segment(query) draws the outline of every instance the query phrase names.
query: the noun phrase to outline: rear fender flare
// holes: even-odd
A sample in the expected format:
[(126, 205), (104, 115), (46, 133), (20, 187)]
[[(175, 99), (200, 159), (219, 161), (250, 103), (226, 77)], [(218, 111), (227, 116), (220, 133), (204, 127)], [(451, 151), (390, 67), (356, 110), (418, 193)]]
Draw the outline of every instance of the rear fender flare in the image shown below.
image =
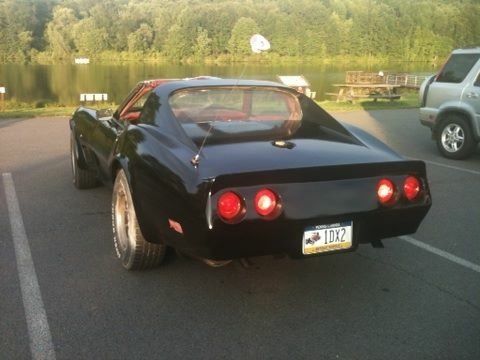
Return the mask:
[(461, 116), (468, 122), (473, 133), (474, 139), (479, 142), (480, 138), (480, 131), (479, 124), (475, 120), (475, 112), (473, 108), (467, 104), (463, 103), (456, 102), (455, 105), (446, 103), (446, 106), (442, 107), (439, 112), (437, 116), (437, 120), (434, 128), (433, 129), (434, 134), (438, 132), (443, 121), (445, 119), (451, 114), (455, 114)]
[[(144, 213), (141, 202), (136, 191), (137, 187), (135, 176), (136, 169), (134, 164), (135, 162), (130, 159), (128, 155), (128, 142), (122, 142), (123, 146), (119, 146), (115, 149), (116, 153), (114, 156), (110, 166), (110, 172), (112, 181), (112, 185), (114, 184), (118, 171), (123, 170), (125, 174), (131, 191), (131, 195), (136, 214), (137, 214), (137, 220), (142, 234), (146, 241), (151, 242), (151, 239), (154, 238), (150, 229), (148, 222), (146, 222)], [(119, 149), (122, 148), (122, 151)]]
[(125, 157), (118, 154), (114, 158), (110, 166), (110, 172), (112, 184), (115, 182), (116, 176), (119, 170), (123, 169), (125, 172), (128, 181), (131, 186), (131, 177), (129, 169), (129, 163), (128, 158)]

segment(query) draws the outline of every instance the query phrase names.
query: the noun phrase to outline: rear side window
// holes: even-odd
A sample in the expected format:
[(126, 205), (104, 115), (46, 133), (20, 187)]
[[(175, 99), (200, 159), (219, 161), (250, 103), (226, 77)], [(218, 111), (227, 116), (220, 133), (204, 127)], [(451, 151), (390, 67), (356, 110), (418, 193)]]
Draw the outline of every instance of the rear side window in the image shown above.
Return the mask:
[(480, 54), (453, 54), (448, 60), (439, 74), (436, 80), (437, 82), (454, 83), (459, 83), (463, 81), (469, 72), (478, 60), (480, 58)]
[(139, 122), (141, 123), (148, 124), (154, 124), (155, 120), (155, 115), (158, 110), (160, 106), (160, 103), (158, 95), (152, 92), (144, 103), (142, 112), (140, 116)]

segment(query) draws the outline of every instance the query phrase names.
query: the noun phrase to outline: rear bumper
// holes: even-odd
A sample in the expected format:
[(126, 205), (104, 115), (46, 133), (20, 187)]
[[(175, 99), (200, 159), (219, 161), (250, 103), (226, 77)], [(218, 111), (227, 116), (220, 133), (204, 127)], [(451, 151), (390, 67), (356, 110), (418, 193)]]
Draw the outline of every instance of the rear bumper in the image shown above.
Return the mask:
[(428, 127), (433, 130), (436, 124), (437, 115), (438, 113), (438, 109), (433, 108), (429, 108), (423, 107), (425, 108), (420, 108), (420, 123), (423, 125)]
[(335, 223), (349, 220), (353, 220), (353, 243), (351, 249), (336, 251), (341, 252), (353, 251), (362, 243), (369, 243), (380, 239), (414, 233), (430, 208), (430, 204), (404, 209), (377, 211), (368, 213), (328, 217), (300, 221), (300, 220), (293, 221), (280, 218), (273, 221), (252, 220), (233, 225), (229, 224), (218, 223), (211, 229), (199, 230), (188, 232), (183, 236), (178, 235), (176, 245), (185, 244), (184, 250), (196, 256), (216, 260), (222, 260), (276, 254), (287, 254), (293, 258), (302, 258), (316, 255), (302, 255), (302, 240), (305, 229), (310, 226)]

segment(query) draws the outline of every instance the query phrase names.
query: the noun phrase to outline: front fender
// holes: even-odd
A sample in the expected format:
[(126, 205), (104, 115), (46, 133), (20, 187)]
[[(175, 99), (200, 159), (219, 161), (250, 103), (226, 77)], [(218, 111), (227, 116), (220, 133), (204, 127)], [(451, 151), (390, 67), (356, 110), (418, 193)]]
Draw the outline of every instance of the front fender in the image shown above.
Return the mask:
[(71, 146), (76, 146), (77, 162), (77, 163), (80, 168), (80, 169), (85, 170), (89, 169), (88, 158), (87, 159), (86, 149), (82, 146), (78, 135), (77, 134), (75, 123), (73, 117), (70, 121), (71, 135)]

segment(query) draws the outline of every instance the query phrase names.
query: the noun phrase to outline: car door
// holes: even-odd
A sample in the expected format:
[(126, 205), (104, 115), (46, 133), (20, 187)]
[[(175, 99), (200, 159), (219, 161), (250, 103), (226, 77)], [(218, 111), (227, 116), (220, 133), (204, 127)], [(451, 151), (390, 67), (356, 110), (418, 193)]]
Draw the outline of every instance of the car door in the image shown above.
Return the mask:
[(117, 111), (111, 118), (103, 119), (99, 119), (99, 124), (95, 130), (93, 140), (97, 146), (95, 150), (99, 165), (100, 175), (104, 181), (111, 178), (110, 165), (112, 159), (115, 146), (119, 136), (131, 126), (135, 126), (138, 122), (146, 100), (149, 95), (150, 95), (151, 89), (143, 89), (139, 94), (138, 98), (124, 107), (121, 111)]
[(107, 181), (111, 178), (110, 169), (110, 162), (113, 150), (118, 137), (126, 127), (126, 124), (113, 116), (108, 118), (100, 118), (93, 134), (93, 141), (96, 145), (94, 150), (98, 162), (99, 174), (103, 181)]

